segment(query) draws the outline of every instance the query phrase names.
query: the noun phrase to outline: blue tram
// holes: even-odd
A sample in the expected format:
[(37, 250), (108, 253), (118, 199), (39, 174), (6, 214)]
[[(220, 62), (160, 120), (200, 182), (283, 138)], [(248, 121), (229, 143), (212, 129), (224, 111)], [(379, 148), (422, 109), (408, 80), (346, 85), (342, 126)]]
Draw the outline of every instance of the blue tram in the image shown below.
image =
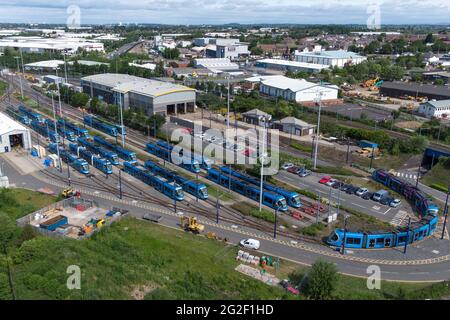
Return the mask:
[(44, 117), (40, 114), (33, 111), (33, 110), (26, 107), (22, 105), (20, 105), (18, 109), (19, 111), (22, 115), (26, 115), (31, 121), (36, 121), (41, 123), (44, 122)]
[[(197, 154), (194, 153), (193, 156), (190, 151), (183, 149), (181, 154), (180, 155), (185, 157), (186, 158), (190, 158), (197, 161), (203, 169), (208, 170), (212, 168), (212, 161), (207, 158), (207, 157)], [(159, 140), (157, 143), (157, 145), (170, 151), (172, 151), (174, 147), (170, 144), (165, 141)]]
[(96, 143), (113, 151), (122, 159), (128, 162), (133, 164), (137, 163), (136, 153), (125, 149), (121, 147), (107, 141), (98, 136), (94, 136), (94, 140)]
[[(300, 208), (302, 204), (300, 200), (300, 195), (296, 192), (288, 191), (265, 182), (263, 182), (263, 188), (268, 191), (278, 194), (286, 198), (288, 205), (295, 208)], [(260, 186), (260, 181), (257, 179), (241, 173), (235, 171), (226, 166), (224, 166), (219, 169), (226, 174), (230, 174), (233, 176), (257, 186)]]
[[(83, 159), (79, 159), (74, 155), (64, 149), (64, 148), (60, 147), (59, 152), (62, 160), (70, 165), (81, 174), (88, 175), (90, 172), (89, 168), (89, 164)], [(51, 143), (49, 147), (50, 152), (57, 154), (57, 152), (58, 152), (56, 143)]]
[(56, 143), (56, 142), (61, 143), (61, 137), (47, 124), (42, 123), (35, 120), (34, 119), (31, 123), (31, 125), (32, 129), (37, 132), (41, 135), (50, 139), (50, 141)]
[[(76, 141), (76, 137), (74, 132), (64, 128), (63, 126), (59, 125), (58, 121), (57, 124), (58, 133), (62, 134), (67, 139), (72, 142), (74, 142)], [(54, 128), (55, 128), (55, 123), (53, 120), (49, 119), (45, 119), (45, 122), (49, 127)]]
[(390, 188), (410, 200), (421, 216), (425, 216), (429, 214), (437, 215), (439, 209), (437, 205), (433, 203), (418, 189), (414, 186), (409, 183), (402, 180), (394, 176), (383, 170), (375, 170), (372, 175), (372, 178), (376, 181)]
[(177, 201), (184, 201), (184, 196), (183, 189), (175, 183), (171, 183), (166, 179), (162, 177), (149, 172), (144, 169), (127, 162), (124, 162), (124, 171), (140, 180), (146, 184), (153, 187), (160, 192), (173, 199)]
[(58, 121), (58, 125), (65, 127), (71, 130), (79, 137), (85, 138), (89, 138), (90, 136), (88, 130), (84, 128), (82, 128), (67, 120), (59, 119)]
[[(206, 178), (227, 188), (231, 185), (231, 190), (241, 194), (251, 199), (260, 202), (260, 189), (244, 181), (230, 175), (226, 174), (214, 169), (209, 169)], [(285, 212), (289, 209), (285, 198), (281, 195), (270, 192), (265, 191), (262, 198), (263, 204), (273, 209)]]
[[(435, 232), (438, 221), (438, 206), (432, 202), (418, 189), (414, 186), (394, 176), (383, 170), (375, 170), (372, 175), (373, 179), (378, 182), (405, 196), (414, 206), (421, 216), (421, 220), (417, 222), (412, 223), (409, 231), (403, 227), (398, 227), (392, 232), (377, 232), (367, 233), (359, 231), (345, 232), (345, 246), (349, 248), (361, 248), (365, 249), (393, 247), (400, 246), (422, 240)], [(342, 246), (344, 235), (344, 229), (336, 229), (327, 239), (328, 244), (334, 246)]]
[(85, 124), (89, 126), (99, 130), (111, 136), (116, 137), (118, 136), (118, 131), (116, 126), (108, 124), (91, 115), (85, 115), (83, 119)]
[(179, 155), (174, 155), (171, 151), (156, 144), (152, 143), (148, 143), (146, 146), (146, 151), (156, 156), (166, 160), (186, 169), (186, 170), (190, 171), (194, 173), (200, 173), (200, 166), (198, 161)]
[[(438, 221), (438, 216), (429, 215), (417, 222), (412, 223), (409, 230), (404, 227), (400, 227), (391, 232), (371, 232), (349, 231), (345, 232), (345, 248), (364, 249), (377, 249), (404, 246), (406, 241), (409, 244), (422, 240), (435, 232)], [(327, 238), (327, 243), (332, 246), (341, 247), (344, 239), (344, 229), (337, 229)]]
[(111, 162), (108, 160), (97, 156), (88, 151), (87, 151), (85, 147), (81, 147), (76, 144), (71, 143), (73, 144), (69, 144), (69, 148), (72, 153), (77, 155), (79, 157), (84, 159), (90, 163), (90, 165), (94, 166), (95, 168), (108, 175), (113, 173), (112, 166)]
[(191, 181), (185, 178), (180, 176), (176, 173), (165, 168), (163, 168), (154, 163), (150, 161), (146, 161), (145, 164), (146, 169), (147, 169), (153, 173), (163, 176), (165, 178), (175, 182), (181, 186), (183, 190), (203, 200), (208, 200), (208, 192), (207, 188), (204, 184), (195, 182), (196, 181)]
[(13, 109), (11, 108), (7, 108), (6, 110), (8, 114), (16, 120), (28, 126), (32, 125), (31, 124), (31, 120), (28, 116), (17, 112)]
[(78, 138), (77, 140), (79, 144), (85, 147), (92, 152), (98, 154), (102, 157), (109, 160), (111, 164), (116, 166), (120, 164), (119, 159), (116, 153), (108, 151), (102, 148), (97, 146), (93, 143), (83, 138)]

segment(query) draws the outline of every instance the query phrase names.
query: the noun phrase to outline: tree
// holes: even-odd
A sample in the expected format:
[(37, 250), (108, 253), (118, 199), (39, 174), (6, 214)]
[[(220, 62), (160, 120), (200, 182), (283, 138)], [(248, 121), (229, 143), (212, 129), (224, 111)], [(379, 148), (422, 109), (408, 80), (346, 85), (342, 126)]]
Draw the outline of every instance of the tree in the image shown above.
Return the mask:
[(87, 104), (89, 100), (89, 96), (87, 94), (83, 93), (76, 93), (72, 95), (71, 100), (71, 105), (75, 107), (83, 107)]
[(178, 49), (176, 48), (173, 49), (167, 48), (162, 52), (162, 56), (166, 59), (178, 59), (180, 53)]
[(307, 277), (306, 288), (306, 293), (311, 299), (318, 300), (323, 300), (330, 299), (336, 287), (339, 277), (336, 266), (332, 263), (320, 260), (313, 264), (309, 272)]
[(429, 33), (426, 38), (425, 37), (424, 43), (434, 43), (435, 40), (433, 35), (431, 34), (433, 33)]

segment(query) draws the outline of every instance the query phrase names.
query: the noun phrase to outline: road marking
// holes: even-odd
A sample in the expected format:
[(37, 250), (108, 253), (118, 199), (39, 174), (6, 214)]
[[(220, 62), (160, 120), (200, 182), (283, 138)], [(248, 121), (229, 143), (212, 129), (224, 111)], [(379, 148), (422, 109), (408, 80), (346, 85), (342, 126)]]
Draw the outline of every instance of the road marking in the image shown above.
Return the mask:
[(374, 210), (378, 210), (377, 211), (381, 209), (379, 206), (374, 206), (372, 207)]
[(441, 253), (437, 250), (433, 250), (432, 253), (437, 254)]
[(389, 208), (388, 210), (381, 214), (385, 215), (393, 208)]

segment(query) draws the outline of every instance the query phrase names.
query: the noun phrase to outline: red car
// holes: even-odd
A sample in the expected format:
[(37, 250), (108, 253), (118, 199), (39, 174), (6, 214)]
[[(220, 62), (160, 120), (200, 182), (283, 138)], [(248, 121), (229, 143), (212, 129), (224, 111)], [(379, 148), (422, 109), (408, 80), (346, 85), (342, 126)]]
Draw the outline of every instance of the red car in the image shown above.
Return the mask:
[(331, 180), (332, 178), (329, 176), (326, 176), (322, 177), (319, 181), (320, 184), (325, 184)]
[(297, 173), (300, 168), (296, 166), (294, 166), (292, 167), (287, 169), (288, 172), (292, 173), (297, 174)]
[(280, 282), (281, 286), (287, 290), (288, 291), (295, 295), (299, 295), (300, 294), (299, 290), (294, 287), (290, 284), (289, 280), (285, 279)]

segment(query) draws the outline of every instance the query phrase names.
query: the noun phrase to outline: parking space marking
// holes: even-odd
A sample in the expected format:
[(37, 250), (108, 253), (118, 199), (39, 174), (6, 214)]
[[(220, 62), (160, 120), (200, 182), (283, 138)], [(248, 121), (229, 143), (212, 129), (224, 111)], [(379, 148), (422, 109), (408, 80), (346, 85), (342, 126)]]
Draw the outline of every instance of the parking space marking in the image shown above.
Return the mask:
[(372, 207), (374, 210), (378, 210), (377, 211), (381, 209), (379, 206), (374, 206)]
[(393, 208), (390, 208), (383, 213), (381, 214), (385, 215)]

